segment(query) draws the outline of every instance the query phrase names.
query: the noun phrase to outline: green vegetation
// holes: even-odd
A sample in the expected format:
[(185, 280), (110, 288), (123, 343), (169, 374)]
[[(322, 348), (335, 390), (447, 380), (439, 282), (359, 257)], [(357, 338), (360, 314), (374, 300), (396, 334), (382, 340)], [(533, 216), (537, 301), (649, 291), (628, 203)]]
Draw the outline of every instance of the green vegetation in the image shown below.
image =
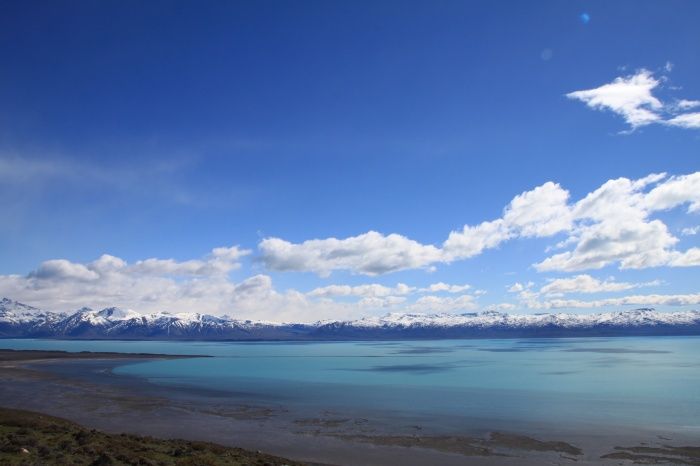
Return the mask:
[(84, 428), (66, 420), (32, 412), (0, 408), (0, 464), (5, 465), (154, 465), (190, 465), (194, 466), (219, 465), (276, 465), (301, 465), (299, 463), (265, 454), (203, 442), (180, 440), (167, 440), (124, 434), (114, 435)]

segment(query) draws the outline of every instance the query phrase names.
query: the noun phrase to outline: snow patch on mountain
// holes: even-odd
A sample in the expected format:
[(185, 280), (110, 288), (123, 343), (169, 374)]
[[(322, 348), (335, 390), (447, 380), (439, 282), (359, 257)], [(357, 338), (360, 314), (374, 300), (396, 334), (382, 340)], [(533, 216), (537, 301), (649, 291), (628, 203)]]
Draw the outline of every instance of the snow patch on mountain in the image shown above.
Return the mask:
[(83, 308), (69, 314), (44, 311), (3, 297), (0, 301), (0, 337), (110, 338), (151, 339), (171, 338), (251, 340), (304, 339), (424, 338), (476, 338), (482, 336), (556, 336), (610, 334), (624, 335), (635, 334), (700, 334), (700, 311), (660, 312), (653, 309), (642, 309), (592, 314), (552, 313), (526, 314), (511, 314), (495, 311), (454, 314), (393, 313), (350, 321), (322, 321), (312, 324), (277, 323), (235, 319), (228, 316), (216, 316), (198, 313), (175, 313), (162, 312), (145, 315), (113, 307), (97, 310)]

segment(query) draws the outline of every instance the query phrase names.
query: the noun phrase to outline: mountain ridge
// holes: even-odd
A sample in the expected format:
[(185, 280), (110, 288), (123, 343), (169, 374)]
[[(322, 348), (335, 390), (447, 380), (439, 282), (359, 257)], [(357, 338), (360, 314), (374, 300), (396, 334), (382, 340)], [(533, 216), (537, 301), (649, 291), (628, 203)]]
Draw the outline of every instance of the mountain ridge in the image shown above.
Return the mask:
[(131, 339), (149, 339), (160, 340), (183, 339), (220, 340), (315, 340), (320, 341), (394, 339), (522, 338), (541, 337), (672, 335), (700, 335), (700, 311), (660, 312), (650, 308), (591, 314), (553, 313), (525, 314), (509, 314), (496, 311), (470, 312), (460, 314), (438, 313), (432, 314), (392, 313), (379, 317), (367, 317), (350, 321), (321, 321), (314, 323), (279, 323), (244, 320), (198, 313), (172, 313), (163, 312), (147, 314), (111, 307), (96, 311), (90, 308), (82, 308), (71, 313), (46, 311), (4, 297), (0, 301), (0, 338)]

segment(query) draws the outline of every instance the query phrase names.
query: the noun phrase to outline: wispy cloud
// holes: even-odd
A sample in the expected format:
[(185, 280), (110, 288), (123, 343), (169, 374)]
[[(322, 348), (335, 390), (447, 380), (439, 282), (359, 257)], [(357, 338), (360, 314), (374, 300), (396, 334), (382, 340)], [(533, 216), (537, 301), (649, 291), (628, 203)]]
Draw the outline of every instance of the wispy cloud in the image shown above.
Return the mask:
[(694, 294), (671, 294), (663, 295), (659, 294), (639, 295), (633, 295), (616, 298), (609, 298), (597, 300), (576, 300), (554, 299), (542, 302), (539, 309), (587, 309), (605, 307), (638, 306), (679, 306), (696, 305), (700, 304), (700, 293)]
[(552, 296), (576, 293), (585, 293), (589, 294), (594, 293), (622, 291), (645, 286), (652, 286), (657, 285), (661, 282), (636, 283), (620, 282), (611, 279), (605, 280), (598, 279), (586, 274), (582, 274), (567, 278), (554, 279), (550, 281), (539, 290), (541, 294)]
[(179, 182), (179, 176), (189, 168), (192, 161), (187, 158), (169, 157), (151, 161), (147, 159), (107, 164), (84, 157), (80, 159), (59, 154), (32, 155), (22, 154), (0, 150), (0, 192), (7, 202), (24, 202), (34, 196), (60, 194), (72, 191), (110, 193), (125, 196), (157, 197), (168, 203), (192, 206), (203, 204), (200, 193), (196, 195)]
[(669, 119), (665, 123), (669, 125), (689, 129), (696, 129), (700, 128), (700, 112), (696, 112), (692, 113), (688, 113), (679, 115)]
[(658, 286), (664, 283), (659, 280), (639, 283), (619, 282), (611, 278), (603, 280), (584, 274), (570, 277), (550, 280), (538, 290), (532, 282), (526, 284), (516, 283), (510, 287), (509, 291), (517, 294), (519, 304), (522, 308), (538, 310), (559, 309), (588, 309), (605, 307), (612, 308), (634, 305), (639, 306), (683, 306), (700, 304), (700, 294), (696, 293), (684, 294), (643, 294), (601, 298), (592, 300), (574, 299), (565, 299), (564, 295), (575, 294), (594, 294), (617, 293), (634, 289)]

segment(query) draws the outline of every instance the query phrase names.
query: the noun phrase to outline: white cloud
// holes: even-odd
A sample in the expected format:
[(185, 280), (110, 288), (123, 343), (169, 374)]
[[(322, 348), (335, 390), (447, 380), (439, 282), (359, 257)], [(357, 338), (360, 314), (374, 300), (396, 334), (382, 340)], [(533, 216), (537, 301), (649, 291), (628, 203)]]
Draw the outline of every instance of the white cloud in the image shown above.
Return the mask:
[(700, 204), (700, 171), (692, 174), (667, 178), (665, 174), (655, 174), (636, 180), (621, 178), (607, 182), (575, 204), (573, 208), (574, 225), (567, 243), (576, 246), (571, 250), (551, 256), (534, 265), (538, 271), (576, 271), (601, 268), (617, 262), (621, 269), (634, 269), (658, 266), (683, 266), (700, 265), (700, 261), (692, 251), (684, 252), (673, 250), (678, 241), (660, 219), (649, 219), (653, 213), (678, 207), (687, 204), (689, 213), (697, 211)]
[(542, 302), (540, 308), (549, 309), (566, 309), (583, 308), (616, 307), (632, 305), (635, 306), (675, 306), (696, 305), (700, 304), (700, 293), (695, 294), (685, 294), (663, 295), (656, 294), (646, 295), (637, 295), (588, 301), (555, 299)]
[(696, 226), (683, 228), (680, 233), (684, 236), (691, 236), (700, 233), (700, 225)]
[(307, 293), (307, 296), (321, 298), (344, 297), (381, 298), (393, 296), (404, 296), (419, 293), (439, 293), (444, 292), (453, 294), (462, 293), (472, 288), (469, 284), (460, 285), (456, 285), (439, 282), (421, 288), (415, 287), (400, 283), (393, 287), (372, 283), (352, 286), (348, 285), (339, 285), (337, 284), (316, 288)]
[(698, 107), (700, 107), (700, 100), (693, 100), (681, 99), (674, 104), (672, 105), (676, 108), (680, 110), (689, 110)]
[(495, 248), (504, 241), (512, 238), (512, 234), (508, 229), (505, 223), (501, 218), (497, 220), (483, 222), (475, 226), (465, 225), (461, 231), (454, 231), (449, 234), (448, 238), (443, 245), (443, 253), (442, 260), (445, 262), (470, 258), (480, 254), (487, 249)]
[(588, 226), (582, 226), (578, 234), (578, 243), (573, 250), (551, 256), (534, 266), (539, 271), (577, 271), (593, 269), (598, 269), (617, 262), (621, 269), (636, 269), (667, 265), (671, 265), (671, 248), (678, 240), (669, 233), (665, 224), (658, 220), (626, 223), (612, 219)]
[(656, 122), (661, 119), (659, 112), (663, 106), (660, 100), (653, 96), (652, 90), (660, 84), (659, 80), (655, 79), (650, 71), (642, 69), (634, 75), (617, 78), (612, 82), (593, 89), (570, 92), (566, 96), (571, 99), (580, 100), (593, 109), (602, 110), (610, 110), (620, 115), (634, 128)]
[(518, 299), (521, 306), (531, 309), (588, 309), (604, 307), (612, 308), (631, 305), (642, 306), (683, 306), (700, 304), (700, 294), (655, 294), (612, 297), (594, 300), (567, 299), (561, 298), (568, 294), (586, 294), (620, 292), (645, 287), (657, 286), (663, 284), (661, 280), (639, 283), (618, 282), (611, 278), (604, 280), (597, 279), (588, 275), (583, 274), (570, 277), (550, 280), (536, 292), (532, 290), (532, 284), (511, 287), (512, 292), (518, 292)]
[(407, 298), (400, 296), (387, 296), (385, 297), (367, 297), (363, 298), (357, 303), (360, 308), (369, 309), (373, 309), (377, 310), (380, 309), (393, 308), (405, 302)]
[(326, 277), (334, 270), (345, 270), (368, 275), (376, 275), (399, 270), (422, 268), (441, 259), (441, 252), (436, 246), (424, 245), (398, 234), (384, 235), (373, 230), (364, 234), (343, 239), (332, 238), (307, 240), (297, 245), (278, 238), (266, 238), (259, 243), (259, 248), (262, 253), (262, 260), (269, 269), (281, 271), (310, 271)]
[(556, 183), (548, 182), (529, 191), (524, 192), (514, 198), (504, 210), (503, 217), (492, 221), (486, 221), (474, 226), (466, 225), (459, 231), (452, 231), (441, 247), (423, 244), (397, 234), (384, 235), (374, 231), (343, 239), (333, 238), (308, 240), (297, 244), (278, 238), (267, 238), (261, 241), (259, 246), (264, 264), (272, 270), (285, 271), (310, 271), (326, 277), (336, 270), (344, 270), (367, 275), (376, 275), (408, 269), (429, 269), (434, 263), (447, 263), (476, 256), (485, 250), (495, 248), (505, 241), (516, 237), (549, 236), (570, 228), (571, 214), (567, 204), (569, 193)]
[(0, 296), (6, 296), (45, 308), (59, 310), (70, 310), (87, 305), (97, 307), (117, 305), (143, 312), (167, 311), (172, 312), (205, 312), (217, 314), (226, 313), (248, 317), (268, 317), (293, 313), (298, 314), (314, 307), (306, 304), (306, 298), (298, 292), (279, 293), (272, 289), (270, 278), (264, 275), (257, 275), (237, 284), (231, 281), (227, 273), (239, 266), (238, 260), (250, 252), (235, 246), (228, 248), (216, 248), (204, 258), (179, 262), (171, 259), (149, 259), (131, 264), (115, 256), (105, 255), (94, 261), (86, 263), (77, 263), (62, 259), (45, 261), (34, 271), (25, 276), (15, 275), (0, 275)]
[(671, 177), (663, 183), (659, 184), (644, 197), (644, 203), (643, 208), (650, 212), (671, 209), (688, 203), (688, 212), (700, 212), (700, 172), (696, 172), (691, 174)]
[(420, 297), (413, 303), (404, 307), (407, 312), (428, 313), (451, 313), (475, 310), (479, 308), (474, 296), (470, 295), (448, 296), (439, 296), (430, 295)]
[[(470, 285), (455, 285), (439, 282), (420, 288), (400, 283), (393, 287), (376, 284), (366, 284), (353, 286), (345, 285), (333, 285), (317, 288), (307, 293), (307, 297), (325, 300), (324, 302), (333, 303), (332, 298), (343, 297), (350, 297), (361, 298), (354, 303), (358, 312), (390, 309), (395, 310), (426, 313), (433, 312), (450, 312), (477, 308), (476, 299), (476, 293), (471, 295), (463, 294), (466, 290), (471, 289)], [(461, 294), (460, 296), (448, 297), (436, 295), (423, 295), (409, 302), (408, 298), (413, 295), (426, 293), (440, 293)]]
[(687, 267), (696, 266), (700, 265), (700, 248), (696, 247), (691, 248), (684, 252), (677, 252), (675, 251), (670, 253), (670, 259), (668, 265), (676, 267)]
[(184, 276), (191, 275), (209, 275), (224, 274), (240, 267), (240, 259), (246, 255), (250, 254), (251, 250), (242, 250), (237, 245), (229, 248), (223, 247), (216, 248), (203, 260), (190, 260), (179, 262), (173, 259), (160, 259), (152, 258), (136, 262), (129, 270), (135, 273), (145, 275), (153, 275), (157, 276), (162, 275)]
[(506, 208), (504, 213), (503, 220), (508, 229), (515, 232), (522, 237), (544, 237), (553, 235), (560, 232), (569, 230), (571, 225), (571, 212), (567, 203), (569, 196), (569, 192), (561, 188), (559, 184), (547, 182), (533, 190), (524, 192), (514, 198)]
[(492, 221), (486, 221), (474, 226), (465, 225), (461, 231), (452, 231), (443, 245), (443, 249), (446, 261), (470, 258), (483, 252), (484, 250), (494, 248), (507, 240), (519, 237), (537, 237), (550, 236), (570, 228), (571, 213), (567, 203), (570, 194), (558, 184), (551, 182), (547, 182), (529, 191), (526, 191), (514, 197), (504, 210), (503, 217)]
[(452, 285), (440, 282), (429, 285), (428, 287), (419, 290), (425, 292), (431, 292), (435, 293), (440, 292), (444, 292), (456, 294), (457, 293), (461, 293), (471, 288), (471, 286), (467, 284), (461, 285)]
[(516, 282), (507, 289), (507, 291), (513, 293), (517, 293), (522, 291), (525, 289), (523, 284), (519, 283), (521, 282)]
[(502, 312), (508, 312), (513, 311), (517, 309), (517, 305), (510, 303), (498, 303), (498, 304), (487, 306), (488, 310), (492, 310)]
[(517, 282), (515, 283), (509, 287), (508, 287), (507, 291), (511, 293), (519, 293), (525, 290), (532, 288), (535, 284), (531, 281), (527, 283), (523, 283)]
[[(384, 235), (373, 231), (353, 237), (309, 240), (296, 244), (277, 238), (265, 238), (259, 245), (262, 262), (273, 270), (309, 271), (325, 276), (336, 270), (372, 275), (410, 269), (430, 270), (435, 264), (448, 263), (477, 255), (510, 239), (559, 236), (555, 253), (533, 265), (536, 270), (574, 272), (613, 266), (624, 270), (659, 266), (686, 267), (700, 266), (700, 248), (676, 249), (680, 241), (657, 215), (672, 209), (681, 209), (690, 215), (700, 212), (700, 172), (678, 176), (654, 174), (635, 180), (624, 178), (609, 180), (577, 201), (571, 200), (568, 192), (556, 183), (548, 182), (516, 196), (504, 209), (501, 217), (452, 232), (440, 246), (422, 244), (399, 234)], [(147, 312), (158, 310), (228, 313), (247, 318), (283, 318), (279, 316), (332, 317), (400, 306), (404, 309), (472, 309), (480, 290), (465, 294), (470, 285), (439, 282), (417, 287), (400, 283), (392, 287), (378, 284), (322, 286), (305, 294), (294, 290), (276, 291), (268, 275), (259, 275), (235, 284), (228, 276), (251, 251), (235, 247), (215, 248), (203, 258), (184, 260), (153, 258), (129, 263), (115, 256), (104, 255), (92, 262), (76, 263), (63, 259), (47, 260), (26, 276), (0, 275), (0, 294), (48, 308), (68, 309), (88, 304), (95, 307), (117, 305)], [(648, 285), (596, 279), (587, 274), (552, 281), (537, 291), (532, 283), (515, 283), (508, 290), (517, 294), (522, 304), (533, 308), (546, 305), (539, 299), (572, 293), (615, 292)], [(697, 233), (697, 229), (685, 228), (681, 234)]]
[[(682, 113), (700, 106), (700, 101), (695, 100), (681, 99), (674, 102), (665, 104), (652, 93), (666, 79), (663, 77), (659, 79), (655, 78), (652, 72), (642, 69), (633, 75), (617, 78), (612, 82), (593, 89), (576, 91), (565, 94), (568, 98), (584, 102), (589, 107), (596, 110), (609, 110), (622, 116), (633, 129), (654, 123), (690, 129), (700, 129), (700, 112), (692, 113)], [(670, 73), (673, 67), (665, 66), (665, 72)]]
[(307, 294), (312, 297), (331, 297), (348, 296), (374, 298), (411, 294), (416, 288), (400, 283), (395, 287), (389, 287), (378, 284), (366, 284), (354, 286), (344, 285), (331, 285), (314, 289)]
[(0, 294), (39, 307), (52, 310), (71, 311), (84, 306), (96, 308), (117, 306), (143, 313), (158, 312), (197, 312), (219, 315), (226, 314), (242, 319), (306, 322), (327, 319), (352, 319), (371, 313), (392, 310), (408, 310), (426, 312), (445, 312), (452, 310), (476, 308), (475, 296), (465, 295), (450, 297), (428, 295), (424, 293), (463, 293), (470, 285), (455, 285), (439, 282), (420, 288), (399, 283), (391, 287), (374, 283), (355, 285), (331, 285), (317, 288), (305, 294), (293, 289), (281, 291), (274, 288), (271, 276), (263, 274), (254, 275), (236, 283), (227, 273), (239, 266), (238, 260), (250, 252), (235, 246), (230, 248), (217, 248), (203, 258), (180, 261), (153, 258), (129, 263), (120, 258), (106, 254), (91, 262), (77, 263), (62, 259), (45, 261), (34, 271), (26, 275), (0, 275)]
[(611, 279), (605, 280), (600, 280), (584, 273), (573, 277), (556, 279), (551, 280), (540, 289), (539, 293), (544, 295), (555, 296), (574, 293), (584, 293), (589, 294), (594, 293), (622, 291), (645, 286), (649, 286), (660, 285), (659, 281), (643, 283), (637, 283), (617, 282)]
[(307, 271), (327, 276), (336, 270), (347, 270), (353, 273), (375, 275), (410, 269), (433, 270), (435, 264), (448, 263), (473, 257), (512, 239), (532, 237), (547, 237), (566, 233), (566, 238), (547, 250), (565, 250), (534, 265), (538, 271), (577, 271), (600, 268), (617, 263), (621, 269), (660, 266), (681, 266), (700, 265), (693, 251), (684, 252), (673, 250), (678, 240), (660, 219), (650, 218), (654, 213), (686, 205), (688, 212), (700, 211), (700, 171), (687, 175), (668, 177), (665, 173), (654, 174), (635, 180), (620, 178), (608, 181), (575, 203), (569, 203), (569, 192), (556, 183), (549, 182), (518, 195), (504, 208), (502, 217), (472, 225), (464, 225), (461, 230), (452, 231), (441, 246), (427, 245), (397, 234), (384, 235), (373, 231), (344, 239), (331, 238), (310, 240), (295, 244), (279, 238), (266, 238), (259, 243), (263, 261), (269, 269), (281, 271)]
[(38, 269), (30, 274), (30, 277), (40, 280), (72, 280), (89, 281), (96, 280), (100, 277), (97, 273), (84, 265), (73, 263), (69, 261), (61, 259), (49, 260), (42, 263)]
[(669, 119), (664, 124), (689, 129), (696, 129), (700, 128), (700, 112), (693, 112), (679, 115)]

